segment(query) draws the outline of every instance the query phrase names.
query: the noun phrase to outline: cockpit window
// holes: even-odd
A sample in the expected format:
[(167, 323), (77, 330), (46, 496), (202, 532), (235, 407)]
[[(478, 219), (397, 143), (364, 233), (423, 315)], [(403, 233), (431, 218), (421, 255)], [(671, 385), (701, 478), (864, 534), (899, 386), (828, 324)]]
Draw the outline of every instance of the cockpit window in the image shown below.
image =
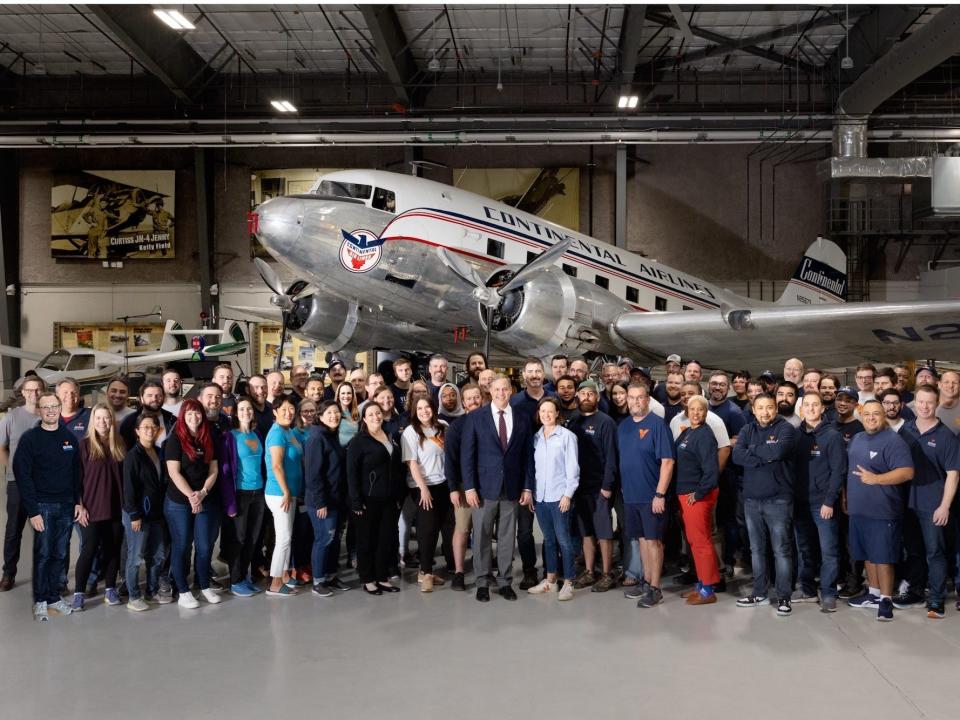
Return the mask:
[(41, 368), (56, 371), (61, 371), (66, 369), (69, 360), (71, 356), (69, 352), (63, 348), (52, 352), (43, 359), (37, 366)]
[(395, 192), (380, 188), (376, 188), (374, 193), (372, 205), (374, 209), (382, 210), (393, 213), (396, 212), (396, 207)]
[(80, 355), (74, 354), (69, 361), (67, 369), (71, 371), (80, 370), (90, 370), (95, 369), (95, 359), (93, 355)]
[(315, 194), (326, 196), (339, 197), (364, 200), (368, 200), (371, 194), (372, 186), (353, 183), (323, 180), (315, 190)]

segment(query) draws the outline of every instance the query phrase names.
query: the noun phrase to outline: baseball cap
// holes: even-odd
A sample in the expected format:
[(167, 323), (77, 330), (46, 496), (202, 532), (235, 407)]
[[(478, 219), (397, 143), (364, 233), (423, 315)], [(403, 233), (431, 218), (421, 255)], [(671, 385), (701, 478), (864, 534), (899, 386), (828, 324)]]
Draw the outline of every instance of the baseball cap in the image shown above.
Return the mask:
[(666, 363), (672, 363), (682, 364), (681, 356), (677, 354), (671, 354), (666, 357)]
[(618, 362), (618, 366), (621, 367), (626, 366), (633, 370), (635, 366), (633, 362), (630, 358), (623, 358)]
[(329, 363), (327, 369), (328, 371), (332, 370), (335, 366), (339, 366), (345, 368), (345, 365), (342, 360), (338, 359), (332, 359)]
[(631, 370), (631, 375), (638, 373), (642, 375), (648, 379), (651, 379), (651, 372), (650, 368), (646, 367), (632, 367)]
[(919, 375), (921, 372), (926, 371), (933, 375), (934, 378), (940, 378), (935, 368), (931, 366), (921, 366), (916, 368), (915, 377)]
[(761, 380), (765, 380), (776, 381), (776, 375), (770, 370), (763, 370), (757, 378)]
[(838, 396), (842, 394), (846, 395), (855, 400), (859, 399), (859, 391), (851, 386), (845, 385), (847, 386), (842, 386), (837, 390), (836, 395)]
[(599, 389), (596, 381), (591, 378), (586, 378), (578, 387), (578, 391), (586, 389), (591, 390), (599, 394)]

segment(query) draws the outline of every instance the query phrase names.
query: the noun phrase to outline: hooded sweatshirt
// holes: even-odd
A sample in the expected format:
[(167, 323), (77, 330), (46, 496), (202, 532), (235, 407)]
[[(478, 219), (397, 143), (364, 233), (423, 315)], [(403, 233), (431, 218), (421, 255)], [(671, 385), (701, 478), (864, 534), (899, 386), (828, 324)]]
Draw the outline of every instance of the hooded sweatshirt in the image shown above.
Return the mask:
[(732, 460), (743, 468), (743, 495), (745, 499), (764, 500), (792, 500), (794, 479), (793, 454), (798, 431), (785, 419), (778, 414), (766, 428), (755, 419), (743, 427), (733, 450)]
[(797, 440), (794, 452), (796, 477), (794, 489), (796, 504), (817, 508), (823, 505), (833, 507), (839, 498), (841, 489), (847, 473), (847, 461), (846, 444), (833, 424), (822, 420), (816, 427), (811, 429), (806, 423), (802, 424), (797, 434)]

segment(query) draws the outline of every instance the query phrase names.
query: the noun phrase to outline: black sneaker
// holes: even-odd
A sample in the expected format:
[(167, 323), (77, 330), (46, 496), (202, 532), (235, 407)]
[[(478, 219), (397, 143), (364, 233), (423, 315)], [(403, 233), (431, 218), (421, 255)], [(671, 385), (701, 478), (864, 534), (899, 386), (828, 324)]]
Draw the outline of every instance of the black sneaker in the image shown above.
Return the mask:
[(893, 597), (892, 600), (893, 607), (899, 609), (907, 609), (924, 604), (925, 600), (924, 597), (918, 595), (908, 590)]
[(324, 584), (331, 589), (335, 591), (342, 592), (350, 591), (350, 587), (342, 582), (339, 578), (334, 578), (330, 580), (327, 580)]
[(312, 593), (320, 597), (330, 597), (334, 594), (333, 591), (326, 583), (320, 582), (312, 585)]
[(858, 585), (844, 584), (839, 591), (838, 596), (843, 599), (848, 599), (859, 596), (864, 593), (863, 585)]
[(792, 611), (791, 603), (790, 599), (786, 598), (779, 598), (777, 606), (777, 615), (783, 617), (791, 615)]
[(405, 568), (419, 568), (419, 560), (414, 554), (407, 552), (402, 557), (402, 563)]
[(637, 584), (630, 586), (624, 588), (623, 596), (627, 599), (637, 600), (643, 596), (649, 586), (645, 580), (640, 580)]
[(945, 616), (945, 609), (943, 603), (929, 603), (927, 610), (927, 616), (931, 619), (943, 619)]
[(885, 597), (880, 599), (877, 614), (877, 620), (883, 622), (888, 622), (893, 620), (893, 604), (890, 598)]
[(695, 570), (691, 569), (677, 575), (673, 579), (675, 583), (682, 585), (692, 585), (696, 583), (698, 579)]
[(727, 582), (725, 578), (721, 577), (720, 581), (713, 585), (713, 589), (715, 593), (727, 593)]
[(736, 602), (737, 607), (748, 608), (753, 608), (763, 606), (767, 606), (771, 603), (767, 596), (751, 596), (740, 597)]
[(464, 573), (460, 572), (455, 572), (452, 579), (451, 586), (451, 590), (458, 591), (465, 591), (465, 580)]
[(523, 576), (521, 581), (519, 584), (519, 589), (523, 591), (527, 590), (539, 584), (539, 580), (536, 569), (523, 571)]
[(658, 588), (648, 585), (647, 584), (646, 590), (638, 601), (637, 606), (644, 608), (650, 608), (662, 603), (663, 599), (662, 591)]

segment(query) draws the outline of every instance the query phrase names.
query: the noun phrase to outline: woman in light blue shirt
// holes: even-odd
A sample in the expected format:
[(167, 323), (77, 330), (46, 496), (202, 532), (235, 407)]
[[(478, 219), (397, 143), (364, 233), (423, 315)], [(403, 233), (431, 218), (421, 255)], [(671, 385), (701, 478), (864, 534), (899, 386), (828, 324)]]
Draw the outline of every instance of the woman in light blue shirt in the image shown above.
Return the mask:
[(561, 410), (558, 401), (552, 397), (544, 397), (538, 405), (538, 419), (541, 426), (533, 438), (533, 448), (527, 470), (527, 487), (534, 487), (533, 492), (525, 491), (520, 503), (528, 505), (532, 502), (544, 537), (544, 560), (546, 567), (546, 576), (542, 582), (527, 591), (531, 594), (551, 593), (557, 591), (557, 551), (559, 547), (562, 560), (564, 582), (557, 599), (561, 601), (571, 600), (574, 594), (574, 547), (570, 531), (572, 498), (579, 484), (578, 450), (576, 435), (558, 424)]

